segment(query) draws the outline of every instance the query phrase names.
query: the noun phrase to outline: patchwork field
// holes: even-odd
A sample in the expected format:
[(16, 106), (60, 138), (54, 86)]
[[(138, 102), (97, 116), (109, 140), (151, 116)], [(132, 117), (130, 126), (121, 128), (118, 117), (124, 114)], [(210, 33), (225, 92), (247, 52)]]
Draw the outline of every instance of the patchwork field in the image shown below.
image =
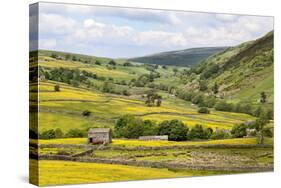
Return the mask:
[[(39, 120), (40, 126), (39, 131), (55, 128), (59, 128), (64, 131), (75, 128), (79, 128), (86, 129), (92, 127), (110, 127), (112, 128), (116, 118), (124, 114), (131, 114), (145, 119), (149, 119), (158, 122), (165, 120), (178, 119), (183, 121), (187, 125), (192, 127), (196, 124), (201, 124), (206, 127), (217, 128), (231, 129), (233, 125), (256, 119), (249, 115), (245, 114), (220, 112), (215, 110), (210, 114), (200, 114), (197, 112), (198, 108), (183, 100), (175, 98), (164, 98), (163, 103), (160, 107), (147, 107), (142, 100), (133, 98), (135, 97), (133, 96), (125, 98), (110, 94), (105, 94), (98, 91), (79, 88), (75, 88), (66, 84), (61, 84), (61, 92), (54, 92), (53, 89), (56, 82), (47, 82), (40, 82), (39, 89), (39, 106), (40, 104)], [(91, 117), (84, 117), (80, 114), (85, 110), (90, 110), (94, 116)]]
[[(32, 173), (30, 179), (41, 186), (52, 185), (136, 180), (238, 173), (273, 171), (274, 166), (273, 145), (273, 122), (273, 79), (272, 50), (267, 46), (270, 41), (260, 45), (262, 49), (255, 49), (257, 41), (245, 43), (237, 47), (227, 48), (223, 51), (210, 57), (191, 67), (168, 65), (145, 64), (124, 59), (115, 59), (60, 52), (39, 50), (38, 57), (30, 57), (30, 169), (39, 174)], [(111, 128), (109, 129), (94, 129), (101, 131), (107, 130), (108, 137), (99, 137), (107, 140), (93, 142), (100, 136), (92, 137), (87, 134), (89, 128)], [(157, 139), (164, 135), (169, 140), (140, 140), (139, 136), (149, 136)], [(251, 47), (256, 50), (248, 51)], [(34, 63), (38, 59), (38, 66)]]

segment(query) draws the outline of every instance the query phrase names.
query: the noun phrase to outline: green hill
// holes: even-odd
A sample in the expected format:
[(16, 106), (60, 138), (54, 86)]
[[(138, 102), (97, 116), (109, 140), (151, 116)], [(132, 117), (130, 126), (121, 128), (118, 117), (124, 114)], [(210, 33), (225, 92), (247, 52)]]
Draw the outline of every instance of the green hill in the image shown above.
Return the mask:
[(185, 66), (189, 66), (198, 63), (211, 55), (224, 50), (227, 47), (205, 47), (203, 48), (194, 48), (182, 50), (159, 53), (147, 56), (140, 57), (129, 59), (132, 61), (140, 62), (150, 64), (166, 65)]
[[(263, 105), (272, 109), (273, 99), (273, 31), (261, 38), (233, 47), (228, 48), (207, 58), (200, 63), (189, 68), (177, 66), (159, 66), (124, 60), (75, 54), (60, 52), (40, 50), (38, 58), (40, 84), (40, 125), (39, 132), (49, 129), (59, 127), (65, 132), (73, 128), (85, 129), (93, 126), (100, 127), (113, 127), (115, 120), (125, 114), (129, 114), (137, 116), (144, 120), (152, 120), (156, 122), (175, 119), (181, 120), (189, 126), (200, 124), (205, 127), (231, 129), (233, 125), (254, 119), (252, 112), (261, 104), (259, 101), (261, 92), (266, 92), (267, 100)], [(233, 103), (252, 104), (251, 112), (231, 109), (219, 111), (214, 106), (222, 100)], [(145, 103), (147, 93), (152, 90), (162, 97), (162, 107), (149, 107)], [(211, 114), (198, 114), (198, 106), (210, 108)], [(89, 118), (80, 114), (88, 110), (92, 112), (93, 117)], [(61, 92), (53, 92), (56, 84), (60, 84)], [(218, 92), (214, 94), (212, 89), (216, 82), (218, 86)], [(199, 87), (203, 82), (207, 86), (203, 89)], [(186, 93), (179, 95), (183, 89)], [(37, 89), (31, 87), (31, 92)]]
[(219, 87), (219, 91), (217, 95), (220, 97), (225, 98), (234, 102), (241, 101), (249, 101), (253, 103), (257, 103), (261, 92), (265, 92), (269, 103), (273, 103), (273, 32), (269, 32), (268, 34), (256, 40), (244, 43), (235, 47), (229, 48), (206, 59), (201, 63), (191, 68), (191, 72), (198, 74), (198, 82), (189, 82), (186, 87), (199, 88), (199, 81), (206, 81), (210, 93), (212, 88), (216, 82)]

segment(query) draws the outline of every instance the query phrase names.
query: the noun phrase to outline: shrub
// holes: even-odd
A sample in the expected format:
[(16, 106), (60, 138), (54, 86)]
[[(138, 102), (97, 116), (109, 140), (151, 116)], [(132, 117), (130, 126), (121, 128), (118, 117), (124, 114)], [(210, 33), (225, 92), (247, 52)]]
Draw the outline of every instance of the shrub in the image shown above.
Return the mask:
[(130, 62), (126, 62), (122, 65), (125, 66), (132, 66), (132, 65)]
[(191, 100), (192, 103), (195, 104), (200, 104), (204, 102), (203, 100), (204, 100), (202, 95), (198, 94), (196, 95), (194, 95)]
[(57, 92), (61, 91), (60, 90), (60, 85), (58, 84), (57, 83), (54, 87), (54, 91)]
[(56, 128), (58, 129), (55, 129), (55, 137), (58, 138), (63, 138), (64, 136), (64, 135), (61, 129), (60, 128)]
[(101, 64), (98, 60), (94, 62), (96, 63), (94, 64), (98, 65), (102, 65)]
[(233, 126), (231, 131), (232, 137), (237, 138), (241, 138), (247, 135), (247, 130), (246, 132), (247, 127), (246, 125), (242, 123), (243, 124), (235, 125)]
[(215, 106), (215, 109), (219, 111), (226, 111), (230, 112), (234, 109), (233, 108), (232, 104), (224, 102), (225, 101), (219, 101), (221, 102), (217, 102)]
[(216, 103), (216, 99), (213, 97), (209, 96), (204, 98), (204, 102), (206, 107), (210, 108), (214, 107), (214, 106)]
[(114, 66), (116, 65), (116, 62), (114, 60), (110, 60), (108, 64)]
[(54, 129), (50, 129), (50, 130), (43, 131), (39, 136), (40, 139), (51, 139), (56, 138), (56, 134)]
[(263, 129), (263, 132), (264, 136), (269, 137), (273, 137), (273, 133), (272, 128), (268, 127), (267, 127)]
[(143, 123), (144, 128), (143, 131), (143, 136), (146, 136), (157, 135), (158, 131), (158, 127), (156, 123), (154, 121), (148, 120), (144, 120)]
[(210, 138), (213, 139), (226, 139), (231, 137), (230, 133), (222, 129), (219, 129), (214, 132), (213, 133)]
[(53, 58), (57, 58), (59, 56), (56, 54), (51, 54), (52, 59)]
[(124, 89), (122, 92), (122, 94), (126, 96), (130, 96), (130, 94), (128, 90)]
[(133, 138), (137, 138), (140, 136), (142, 136), (145, 130), (145, 128), (143, 120), (139, 118), (135, 118), (134, 116), (130, 115), (124, 115), (118, 119), (115, 125), (115, 133), (116, 137)]
[(160, 135), (168, 135), (169, 140), (178, 141), (182, 141), (187, 140), (188, 127), (184, 125), (183, 121), (176, 120), (166, 121), (168, 120), (164, 121), (159, 124), (158, 133)]
[(87, 134), (87, 132), (79, 129), (70, 129), (66, 134), (65, 136), (71, 138), (76, 138), (85, 137)]
[(82, 115), (87, 117), (91, 115), (91, 111), (87, 110), (84, 110), (82, 113)]
[(209, 114), (210, 112), (208, 108), (204, 107), (200, 108), (200, 110), (199, 108), (198, 113)]
[(213, 131), (211, 128), (204, 129), (202, 126), (203, 125), (196, 124), (189, 132), (187, 137), (188, 137), (189, 140), (204, 139), (209, 139)]
[(202, 91), (206, 91), (208, 89), (207, 82), (205, 81), (200, 81), (199, 84), (199, 90)]

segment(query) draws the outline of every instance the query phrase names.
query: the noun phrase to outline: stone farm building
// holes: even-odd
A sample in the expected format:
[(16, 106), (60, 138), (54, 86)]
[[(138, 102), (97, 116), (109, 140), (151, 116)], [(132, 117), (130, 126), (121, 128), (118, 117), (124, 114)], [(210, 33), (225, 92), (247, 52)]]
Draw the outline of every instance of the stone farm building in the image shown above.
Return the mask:
[(110, 128), (90, 128), (88, 132), (88, 143), (94, 144), (98, 144), (111, 143), (112, 141), (112, 132)]
[(139, 140), (149, 141), (156, 140), (168, 140), (168, 135), (163, 135), (159, 136), (141, 136), (140, 135)]

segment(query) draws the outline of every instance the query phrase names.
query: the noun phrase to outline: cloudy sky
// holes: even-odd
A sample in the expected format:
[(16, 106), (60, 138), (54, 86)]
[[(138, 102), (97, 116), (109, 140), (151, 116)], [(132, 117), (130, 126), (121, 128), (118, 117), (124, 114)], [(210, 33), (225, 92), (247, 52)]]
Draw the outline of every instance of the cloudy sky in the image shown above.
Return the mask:
[[(219, 14), (191, 12), (158, 10), (91, 6), (63, 4), (40, 3), (39, 8), (39, 49), (43, 49), (63, 51), (115, 58), (120, 57), (133, 57), (151, 54), (159, 52), (182, 49), (197, 47), (218, 46), (231, 46), (260, 37), (273, 29), (273, 18), (271, 17)], [(30, 17), (31, 20), (36, 19), (35, 9), (31, 8)], [(35, 46), (31, 44), (30, 49), (34, 50)], [(35, 37), (31, 35), (31, 40)]]

